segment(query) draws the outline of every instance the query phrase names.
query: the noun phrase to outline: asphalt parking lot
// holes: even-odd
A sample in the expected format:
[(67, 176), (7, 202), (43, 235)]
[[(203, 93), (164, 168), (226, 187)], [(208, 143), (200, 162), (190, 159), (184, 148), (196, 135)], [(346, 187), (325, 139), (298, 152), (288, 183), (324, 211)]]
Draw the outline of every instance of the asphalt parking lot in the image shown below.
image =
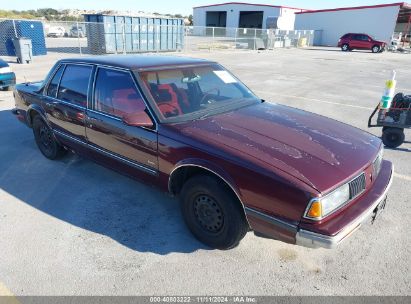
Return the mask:
[[(407, 142), (397, 149), (385, 149), (385, 158), (393, 162), (396, 172), (386, 209), (374, 225), (365, 225), (336, 250), (310, 249), (256, 237), (250, 232), (236, 249), (228, 251), (211, 250), (194, 239), (185, 226), (176, 200), (152, 188), (73, 155), (54, 162), (44, 158), (36, 147), (31, 130), (17, 121), (10, 112), (14, 105), (12, 92), (0, 92), (0, 294), (29, 295), (385, 295), (411, 295), (411, 241), (410, 237), (411, 213), (411, 131), (406, 131)], [(267, 51), (247, 51), (235, 53), (227, 51), (179, 54), (216, 60), (228, 68), (264, 99), (319, 113), (366, 130), (368, 117), (380, 99), (384, 84), (393, 68), (397, 71), (398, 91), (411, 94), (411, 55), (406, 54), (354, 52), (344, 53), (336, 49), (313, 48)], [(35, 58), (31, 65), (11, 64), (19, 81), (42, 79), (60, 55)], [(369, 129), (373, 134), (380, 135), (381, 129)]]

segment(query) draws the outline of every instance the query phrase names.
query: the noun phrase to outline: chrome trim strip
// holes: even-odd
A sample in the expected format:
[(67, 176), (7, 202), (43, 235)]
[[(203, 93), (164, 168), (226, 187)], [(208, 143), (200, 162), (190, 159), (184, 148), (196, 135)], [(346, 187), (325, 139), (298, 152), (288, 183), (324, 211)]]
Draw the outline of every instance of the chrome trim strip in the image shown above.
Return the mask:
[(321, 248), (319, 247), (330, 249), (334, 248), (358, 229), (365, 222), (372, 216), (373, 212), (380, 202), (385, 199), (393, 181), (394, 169), (393, 165), (389, 182), (384, 191), (373, 204), (358, 217), (354, 220), (341, 231), (337, 234), (333, 236), (329, 236), (316, 233), (307, 230), (301, 229), (297, 232), (296, 237), (296, 244), (302, 246), (313, 248)]
[(89, 145), (85, 142), (72, 136), (58, 130), (53, 129), (53, 133), (55, 133), (66, 138), (81, 144), (87, 146)]
[[(212, 170), (208, 168), (204, 167), (200, 165), (192, 164), (183, 164), (176, 167), (171, 171), (169, 175), (168, 186), (169, 193), (172, 193), (171, 188), (171, 179), (173, 175), (174, 171), (182, 167), (198, 167), (208, 171), (214, 174), (224, 181), (232, 190), (235, 194), (237, 197), (237, 198), (242, 206), (245, 215), (246, 215), (245, 205), (244, 204), (241, 199), (239, 194), (238, 193), (230, 183), (219, 174)], [(251, 227), (249, 222), (247, 216), (245, 216), (246, 220), (249, 226), (250, 227)]]
[(353, 178), (346, 182), (333, 189), (333, 190), (329, 192), (325, 195), (320, 197), (315, 197), (311, 199), (310, 200), (304, 212), (303, 218), (304, 218), (315, 221), (319, 221), (331, 215), (339, 210), (351, 202), (358, 197), (367, 190), (366, 189), (366, 188), (355, 196), (355, 197), (351, 198), (335, 209), (331, 212), (324, 216), (322, 216), (318, 218), (314, 218), (307, 216), (307, 214), (313, 203), (314, 202), (320, 199), (324, 198), (332, 193), (342, 186), (350, 183), (354, 180), (359, 177), (363, 174), (365, 174), (365, 171), (362, 171), (361, 173), (357, 175)]
[(152, 175), (157, 175), (158, 171), (135, 162), (117, 155), (105, 150), (89, 144), (88, 143), (83, 141), (57, 130), (53, 130), (54, 133), (81, 144), (89, 148), (96, 150), (96, 151), (118, 160), (148, 173)]
[(251, 215), (265, 221), (269, 222), (269, 223), (279, 227), (290, 231), (294, 233), (296, 233), (298, 229), (297, 225), (294, 225), (290, 223), (284, 221), (272, 216), (266, 214), (254, 209), (249, 207), (245, 207), (245, 211)]

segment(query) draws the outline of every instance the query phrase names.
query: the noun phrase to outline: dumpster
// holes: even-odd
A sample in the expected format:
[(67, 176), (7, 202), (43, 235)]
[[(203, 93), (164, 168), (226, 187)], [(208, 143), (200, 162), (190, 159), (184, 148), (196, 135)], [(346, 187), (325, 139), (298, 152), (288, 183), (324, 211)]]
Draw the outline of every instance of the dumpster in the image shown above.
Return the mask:
[(21, 38), (16, 38), (12, 39), (15, 50), (15, 53), (17, 57), (17, 62), (22, 64), (27, 63), (31, 63), (33, 54), (32, 53), (32, 43), (31, 39), (23, 37), (19, 37)]
[(161, 51), (171, 51), (182, 50), (184, 43), (184, 24), (183, 19), (179, 18), (148, 17), (144, 16), (123, 16), (99, 14), (84, 14), (86, 25), (86, 32), (91, 34), (87, 35), (88, 48), (92, 54), (131, 53)]

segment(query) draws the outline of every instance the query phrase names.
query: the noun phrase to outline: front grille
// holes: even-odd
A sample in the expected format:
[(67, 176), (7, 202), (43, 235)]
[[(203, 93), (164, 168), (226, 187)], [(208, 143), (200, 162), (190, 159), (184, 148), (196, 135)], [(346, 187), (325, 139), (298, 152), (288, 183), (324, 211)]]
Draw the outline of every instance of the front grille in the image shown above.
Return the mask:
[(352, 199), (354, 198), (364, 191), (366, 186), (366, 182), (365, 173), (363, 173), (360, 175), (350, 182), (349, 181), (350, 199)]

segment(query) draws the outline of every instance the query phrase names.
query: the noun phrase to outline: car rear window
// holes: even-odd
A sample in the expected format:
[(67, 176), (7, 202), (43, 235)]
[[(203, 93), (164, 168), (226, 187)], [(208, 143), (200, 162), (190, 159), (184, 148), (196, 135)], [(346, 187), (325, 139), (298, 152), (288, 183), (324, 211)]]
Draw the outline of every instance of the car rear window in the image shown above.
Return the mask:
[(60, 85), (58, 90), (58, 94), (57, 98), (77, 105), (85, 107), (87, 103), (87, 96), (88, 88), (92, 67), (85, 65), (67, 65), (61, 80)]

